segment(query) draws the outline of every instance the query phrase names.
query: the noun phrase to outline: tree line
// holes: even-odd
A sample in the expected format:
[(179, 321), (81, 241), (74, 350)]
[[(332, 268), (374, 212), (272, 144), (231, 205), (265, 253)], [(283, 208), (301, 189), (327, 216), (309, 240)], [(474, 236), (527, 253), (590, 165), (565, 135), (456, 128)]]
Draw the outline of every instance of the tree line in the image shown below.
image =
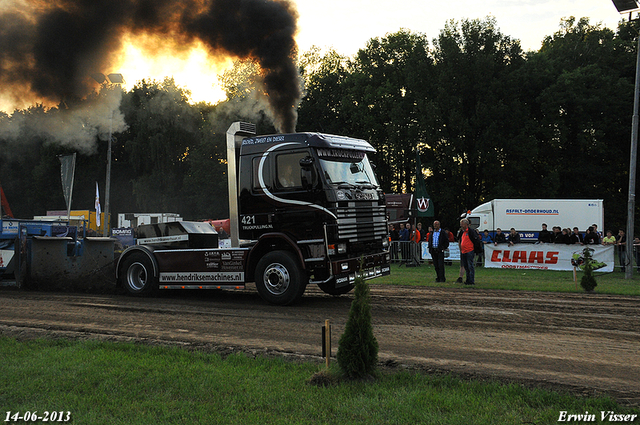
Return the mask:
[[(426, 186), (436, 207), (436, 216), (452, 227), (461, 213), (493, 198), (601, 198), (605, 200), (605, 227), (621, 227), (626, 221), (629, 151), (638, 29), (634, 23), (623, 23), (614, 31), (584, 19), (565, 18), (556, 33), (545, 37), (539, 50), (524, 52), (519, 42), (501, 33), (494, 18), (449, 21), (431, 44), (425, 35), (404, 29), (371, 40), (352, 57), (314, 48), (298, 57), (305, 94), (298, 108), (297, 130), (347, 135), (368, 140), (378, 150), (373, 159), (385, 193), (412, 192), (415, 188), (416, 158), (419, 154)], [(239, 63), (221, 78), (228, 99), (217, 104), (189, 104), (189, 93), (170, 79), (138, 82), (131, 91), (123, 92), (120, 107), (127, 129), (114, 135), (111, 192), (111, 212), (177, 212), (187, 219), (227, 218), (225, 131), (233, 120), (256, 122), (259, 134), (275, 133), (267, 111), (259, 105), (258, 67), (250, 63)], [(0, 181), (16, 216), (27, 218), (54, 209), (65, 210), (56, 155), (73, 151), (73, 147), (54, 143), (24, 126), (18, 134), (9, 137), (0, 130)], [(78, 155), (73, 209), (93, 209), (96, 181), (104, 188), (107, 138), (97, 138), (93, 150)], [(49, 110), (39, 105), (0, 116), (0, 124), (23, 117), (25, 122), (68, 107), (62, 104)], [(572, 223), (548, 223), (567, 227)], [(104, 86), (103, 91), (120, 89)]]

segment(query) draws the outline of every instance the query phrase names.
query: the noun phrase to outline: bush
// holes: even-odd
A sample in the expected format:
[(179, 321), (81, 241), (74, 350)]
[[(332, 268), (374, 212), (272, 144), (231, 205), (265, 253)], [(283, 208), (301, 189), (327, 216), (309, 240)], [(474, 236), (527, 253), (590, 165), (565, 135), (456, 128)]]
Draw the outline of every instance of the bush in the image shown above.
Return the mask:
[(593, 274), (594, 264), (592, 253), (594, 250), (586, 246), (583, 250), (584, 263), (582, 267), (584, 272), (584, 274), (581, 279), (581, 285), (585, 291), (590, 292), (598, 285)]
[(370, 296), (369, 287), (361, 276), (355, 279), (355, 297), (352, 303), (344, 332), (340, 338), (337, 354), (337, 359), (340, 370), (347, 379), (363, 379), (372, 377), (376, 369), (378, 357), (378, 344), (373, 332), (371, 316)]

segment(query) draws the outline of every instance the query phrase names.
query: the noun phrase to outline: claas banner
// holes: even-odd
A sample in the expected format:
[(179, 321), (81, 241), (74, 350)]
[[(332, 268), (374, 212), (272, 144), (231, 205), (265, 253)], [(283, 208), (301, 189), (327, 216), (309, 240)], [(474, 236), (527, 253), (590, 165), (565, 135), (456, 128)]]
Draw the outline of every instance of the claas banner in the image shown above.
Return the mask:
[(484, 266), (490, 268), (571, 271), (574, 267), (581, 271), (584, 264), (584, 248), (592, 249), (593, 269), (599, 272), (614, 272), (614, 246), (591, 245), (537, 244), (518, 244), (511, 246), (504, 244), (484, 244)]

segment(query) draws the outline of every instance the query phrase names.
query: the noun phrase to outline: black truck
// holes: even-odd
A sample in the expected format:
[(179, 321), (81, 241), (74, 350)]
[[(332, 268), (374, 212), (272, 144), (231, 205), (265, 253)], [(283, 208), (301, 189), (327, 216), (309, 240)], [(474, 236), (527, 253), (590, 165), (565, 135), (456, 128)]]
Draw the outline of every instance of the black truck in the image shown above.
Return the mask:
[(185, 222), (163, 223), (138, 227), (138, 244), (125, 250), (120, 257), (116, 269), (118, 283), (133, 294), (148, 294), (165, 289), (243, 288), (246, 282), (254, 282), (261, 297), (270, 303), (285, 305), (296, 301), (302, 296), (308, 283), (316, 284), (326, 293), (337, 295), (350, 292), (357, 273), (368, 279), (390, 274), (385, 199), (367, 155), (376, 151), (367, 141), (347, 137), (315, 133), (278, 134), (256, 137), (254, 124), (236, 122), (227, 130), (227, 150), (231, 248), (219, 248), (215, 229), (205, 223)]

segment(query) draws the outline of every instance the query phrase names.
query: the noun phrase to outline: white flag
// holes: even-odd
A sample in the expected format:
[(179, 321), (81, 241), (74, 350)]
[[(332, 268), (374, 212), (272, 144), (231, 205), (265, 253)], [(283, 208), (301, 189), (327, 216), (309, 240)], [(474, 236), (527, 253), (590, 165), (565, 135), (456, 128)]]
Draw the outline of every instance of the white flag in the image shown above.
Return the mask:
[(96, 223), (97, 229), (98, 231), (101, 226), (101, 211), (99, 193), (98, 184), (96, 180), (96, 194), (95, 201), (96, 219)]

